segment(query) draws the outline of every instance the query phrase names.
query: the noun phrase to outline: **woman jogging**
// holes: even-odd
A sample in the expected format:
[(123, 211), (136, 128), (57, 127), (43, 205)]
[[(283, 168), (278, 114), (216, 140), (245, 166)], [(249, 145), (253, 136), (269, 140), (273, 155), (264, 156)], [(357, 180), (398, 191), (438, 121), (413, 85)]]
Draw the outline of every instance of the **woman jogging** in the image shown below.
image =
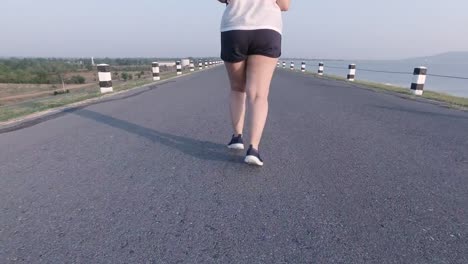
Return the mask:
[(251, 119), (250, 127), (251, 131), (250, 138), (251, 143), (245, 158), (246, 163), (254, 165), (263, 166), (263, 162), (259, 154), (259, 146), (268, 113), (268, 98), (271, 80), (278, 60), (281, 54), (282, 28), (282, 11), (287, 11), (291, 0), (217, 0), (227, 5), (221, 23), (221, 58), (225, 63), (231, 86), (230, 97), (230, 107), (232, 123), (234, 133), (228, 147), (232, 149), (244, 149), (242, 134), (243, 133), (246, 105), (246, 98), (248, 101)]

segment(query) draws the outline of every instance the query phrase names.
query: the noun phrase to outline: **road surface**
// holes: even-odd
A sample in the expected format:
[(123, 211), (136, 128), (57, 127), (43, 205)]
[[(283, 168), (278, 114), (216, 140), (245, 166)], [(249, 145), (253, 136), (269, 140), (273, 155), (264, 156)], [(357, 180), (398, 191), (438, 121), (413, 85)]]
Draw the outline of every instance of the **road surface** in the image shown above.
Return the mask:
[(225, 147), (231, 136), (227, 105), (227, 78), (223, 68), (220, 67), (120, 95), (100, 103), (50, 116), (24, 125), (16, 130), (3, 130), (0, 134), (0, 263), (468, 263), (468, 113), (360, 88), (343, 82), (315, 78), (279, 70), (273, 80), (270, 102), (270, 115), (261, 148), (265, 168), (250, 167), (242, 163), (244, 153), (230, 153)]

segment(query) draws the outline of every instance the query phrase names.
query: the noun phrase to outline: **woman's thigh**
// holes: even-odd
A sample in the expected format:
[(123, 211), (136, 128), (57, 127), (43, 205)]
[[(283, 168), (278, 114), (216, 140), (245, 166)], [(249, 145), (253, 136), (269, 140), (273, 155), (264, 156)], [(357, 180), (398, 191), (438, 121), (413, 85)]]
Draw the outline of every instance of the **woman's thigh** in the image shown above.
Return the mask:
[(252, 55), (247, 58), (246, 75), (246, 87), (248, 96), (252, 98), (257, 97), (268, 97), (269, 91), (270, 86), (274, 71), (275, 71), (278, 59), (260, 55)]
[(247, 65), (246, 61), (243, 61), (239, 62), (232, 63), (228, 62), (225, 62), (225, 66), (227, 71), (230, 82), (231, 90), (241, 92), (245, 92), (246, 90), (246, 65)]

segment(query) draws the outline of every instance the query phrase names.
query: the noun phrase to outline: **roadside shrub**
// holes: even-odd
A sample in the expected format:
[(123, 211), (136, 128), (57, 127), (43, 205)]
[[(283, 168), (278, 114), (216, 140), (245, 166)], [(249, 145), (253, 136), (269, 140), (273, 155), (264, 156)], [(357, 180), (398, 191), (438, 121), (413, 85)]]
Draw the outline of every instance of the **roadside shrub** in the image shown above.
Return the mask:
[(125, 72), (121, 73), (121, 78), (125, 81), (127, 81), (129, 78), (129, 74)]
[(72, 76), (69, 80), (68, 79), (66, 83), (71, 84), (84, 84), (86, 80), (85, 79), (83, 76), (79, 75), (74, 75), (76, 76)]

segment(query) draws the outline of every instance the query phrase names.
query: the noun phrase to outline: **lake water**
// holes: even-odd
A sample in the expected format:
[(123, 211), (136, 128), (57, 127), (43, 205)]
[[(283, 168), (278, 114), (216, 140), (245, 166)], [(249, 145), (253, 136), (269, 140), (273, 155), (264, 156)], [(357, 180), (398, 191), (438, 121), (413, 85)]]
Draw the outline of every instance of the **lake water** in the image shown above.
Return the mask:
[[(324, 74), (343, 76), (341, 77), (346, 77), (348, 73), (348, 65), (352, 63), (356, 63), (356, 80), (370, 81), (375, 82), (388, 84), (405, 87), (410, 87), (413, 77), (412, 73), (415, 67), (424, 66), (428, 68), (428, 74), (447, 75), (451, 76), (468, 77), (468, 62), (464, 63), (439, 63), (429, 62), (421, 63), (406, 61), (323, 61), (325, 65)], [(427, 76), (425, 90), (430, 90), (468, 98), (468, 80), (444, 78), (431, 76)], [(307, 71), (317, 72), (319, 60), (305, 60)], [(407, 74), (399, 74), (375, 72), (365, 71), (365, 69), (381, 71), (404, 72)], [(300, 69), (302, 61), (294, 61), (296, 69)], [(284, 62), (289, 69), (291, 60)]]

